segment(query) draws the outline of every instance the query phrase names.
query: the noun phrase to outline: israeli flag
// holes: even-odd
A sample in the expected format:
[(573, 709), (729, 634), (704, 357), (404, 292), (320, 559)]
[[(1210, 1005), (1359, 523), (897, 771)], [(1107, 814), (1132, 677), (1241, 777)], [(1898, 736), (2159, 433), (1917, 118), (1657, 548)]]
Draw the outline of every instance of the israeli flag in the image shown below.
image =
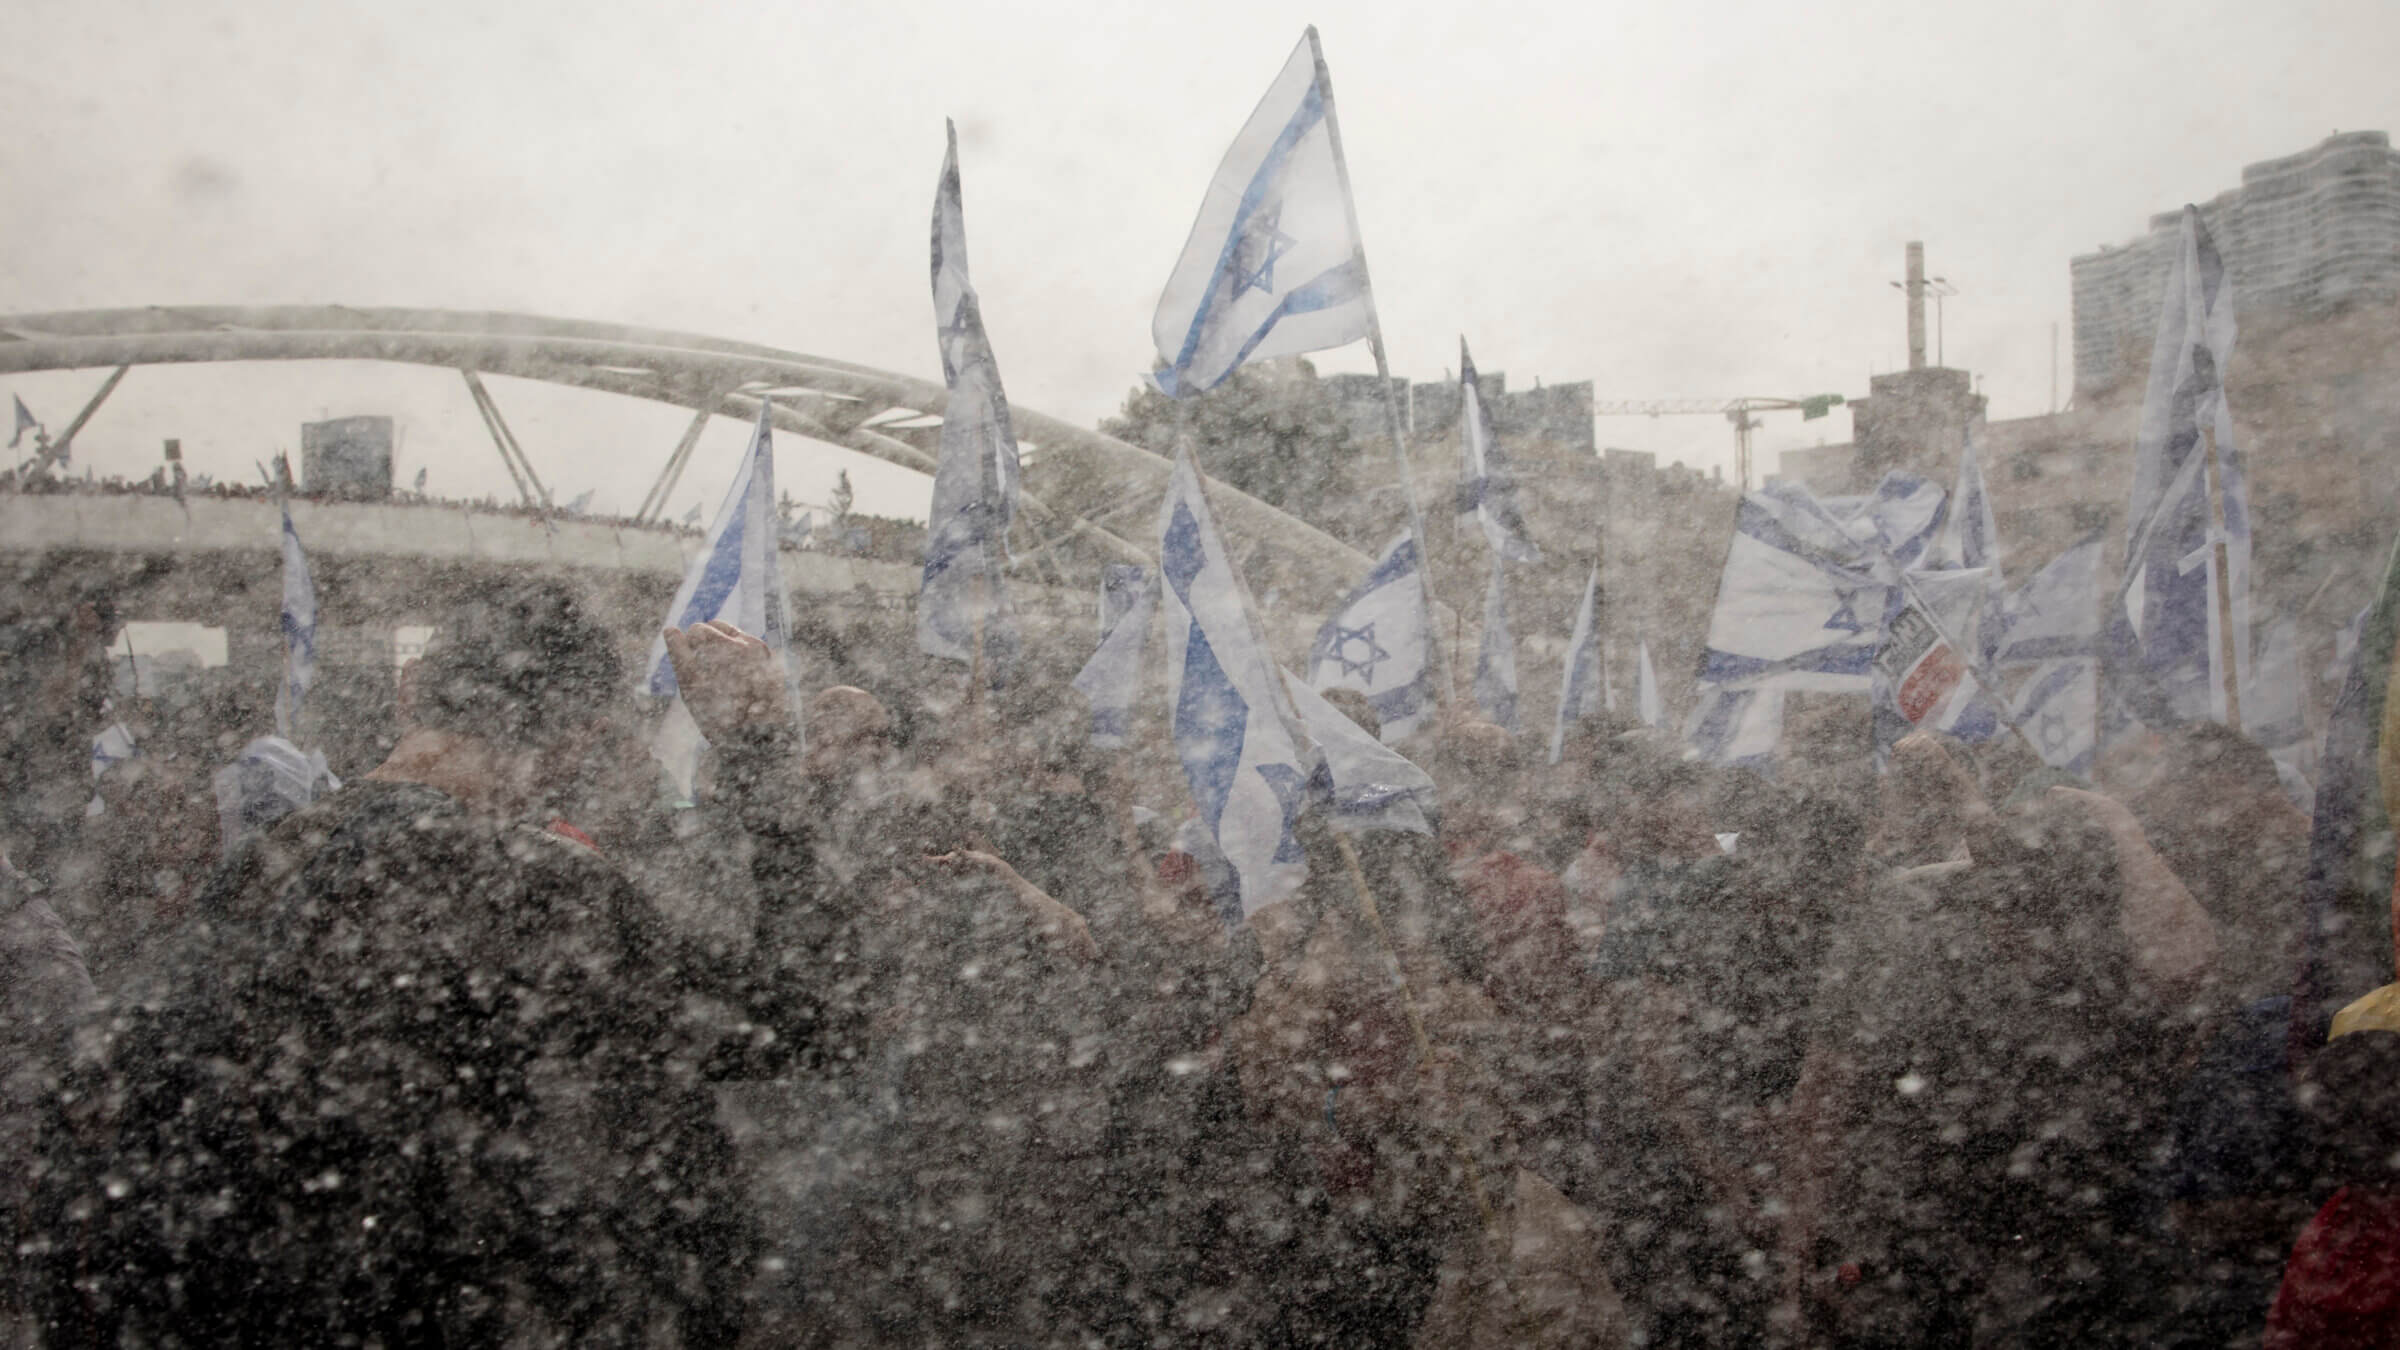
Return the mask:
[(1970, 429), (1962, 451), (1957, 484), (1922, 566), (1930, 568), (1988, 569), (1995, 581), (2000, 577), (2001, 553), (1994, 509), (1981, 471), (1979, 447)]
[(111, 765), (139, 756), (140, 751), (130, 731), (122, 721), (112, 723), (94, 738), (91, 745), (91, 770), (95, 779), (103, 775)]
[(1941, 487), (1913, 473), (1895, 470), (1888, 472), (1870, 495), (1827, 499), (1822, 506), (1863, 549), (1898, 569), (1935, 566), (1929, 556), (1948, 516), (1949, 496)]
[(317, 651), (318, 607), (312, 576), (286, 502), (281, 512), (281, 539), (283, 587), (279, 622), (285, 645), (284, 674), (275, 703), (275, 721), (278, 734), (293, 740), (305, 696), (313, 680)]
[(1241, 915), (1290, 895), (1305, 876), (1305, 855), (1294, 830), (1312, 775), (1300, 752), (1295, 713), (1252, 619), (1247, 595), (1235, 571), (1188, 455), (1179, 452), (1162, 509), (1160, 559), (1173, 735), (1200, 820), (1237, 875)]
[(1995, 668), (2021, 667), (2059, 659), (2092, 656), (2099, 631), (2102, 542), (2096, 535), (2070, 547), (2002, 600), (1990, 647)]
[(1110, 564), (1105, 572), (1101, 602), (1102, 636), (1095, 653), (1072, 681), (1072, 687), (1085, 695), (1090, 705), (1093, 745), (1111, 750), (1125, 746), (1140, 685), (1141, 662), (1155, 608), (1156, 588), (1149, 570), (1138, 565)]
[(917, 645), (926, 654), (971, 663), (977, 629), (981, 627), (988, 680), (999, 684), (1019, 645), (1002, 578), (1019, 491), (1020, 465), (1008, 405), (968, 271), (955, 130), (952, 125), (936, 198), (932, 228), (932, 285), (942, 363), (949, 397), (941, 425), (939, 454), (928, 517), (928, 536), (917, 610)]
[(1374, 322), (1366, 270), (1338, 145), (1331, 93), (1315, 30), (1310, 27), (1229, 149), (1212, 179), (1182, 254), (1169, 277), (1152, 324), (1160, 368), (1151, 377), (1169, 397), (1186, 397), (1216, 387), (1244, 362), (1344, 345), (1370, 334)]
[(1738, 685), (1839, 693), (1868, 692), (1892, 586), (1877, 570), (1869, 549), (1797, 485), (1772, 482), (1743, 496), (1709, 629), (1699, 679), (1701, 685)]
[[(2214, 553), (2219, 541), (2225, 545), (2235, 683), (2248, 684), (2250, 529), (2246, 485), (2222, 378), (2237, 334), (2230, 278), (2196, 207), (2185, 207), (2179, 251), (2166, 285), (2137, 441), (2121, 612), (2145, 674), (2173, 718), (2227, 720), (2225, 654)], [(2212, 521), (2210, 481), (2213, 473), (2222, 503), (2222, 530)], [(2216, 447), (2213, 465), (2207, 448), (2211, 433)]]
[[(93, 739), (91, 746), (91, 768), (94, 779), (99, 779), (112, 765), (140, 756), (140, 751), (129, 729), (120, 721), (111, 724)], [(83, 810), (86, 817), (97, 817), (105, 814), (105, 802), (96, 789)]]
[(1493, 553), (1510, 561), (1538, 562), (1541, 555), (1530, 539), (1518, 502), (1516, 485), (1497, 440), (1491, 411), (1481, 398), (1476, 371), (1463, 337), (1461, 341), (1461, 480), (1457, 501), (1458, 514), (1474, 514)]
[(2265, 625), (2254, 666), (2255, 680), (2241, 692), (2244, 732), (2268, 752), (2288, 793), (2303, 812), (2312, 811), (2315, 747), (2308, 731), (2306, 714), (2310, 690), (2301, 662), (2296, 624), (2287, 617)]
[(1602, 655), (1596, 625), (1599, 567), (1596, 562), (1590, 572), (1577, 611), (1562, 668), (1561, 689), (1549, 746), (1548, 763), (1560, 763), (1564, 740), (1570, 725), (1598, 711), (1604, 698), (1605, 673), (1601, 668)]
[(1377, 829), (1432, 834), (1436, 795), (1433, 779), (1415, 764), (1376, 739), (1313, 690), (1295, 681), (1289, 688), (1303, 729), (1320, 754), (1311, 782), (1318, 800), (1331, 809), (1330, 823), (1352, 834)]
[[(721, 506), (668, 609), (664, 625), (679, 628), (721, 619), (761, 638), (780, 658), (789, 646), (785, 587), (778, 560), (770, 402), (762, 398), (753, 437)], [(664, 698), (677, 693), (675, 678), (662, 635), (652, 641), (644, 686), (647, 693)]]
[(25, 432), (30, 429), (37, 430), (41, 425), (25, 404), (20, 396), (12, 395), (14, 418), (14, 431), (8, 447), (12, 449), (17, 448)]
[(1971, 742), (1992, 739), (2003, 727), (2003, 709), (1984, 692), (1974, 672), (1980, 647), (1981, 610), (1990, 590), (1989, 573), (1981, 569), (1910, 572), (1885, 627), (1885, 639), (1877, 658), (1877, 749), (1886, 750), (1913, 726), (1939, 730)]
[(1474, 688), (1477, 703), (1490, 720), (1513, 734), (1518, 730), (1518, 688), (1513, 637), (1508, 620), (1502, 558), (1495, 556), (1492, 560)]
[(2012, 700), (2012, 717), (2045, 764), (2088, 778), (2096, 755), (2099, 704), (2097, 660), (2089, 655), (2048, 660), (2035, 666)]
[(1782, 730), (1783, 690), (1771, 686), (1703, 688), (1686, 725), (1685, 737), (1698, 758), (1716, 764), (1757, 768), (1769, 767)]
[(1432, 704), (1430, 642), (1426, 627), (1426, 601), (1420, 557), (1414, 537), (1405, 531), (1387, 545), (1366, 576), (1318, 631), (1310, 652), (1307, 683), (1316, 690), (1350, 688), (1365, 694), (1381, 721), (1383, 741), (1398, 743), (1418, 727)]
[(1637, 659), (1636, 684), (1636, 703), (1638, 719), (1646, 726), (1657, 727), (1665, 725), (1665, 714), (1663, 700), (1647, 643), (1645, 638), (1639, 645)]

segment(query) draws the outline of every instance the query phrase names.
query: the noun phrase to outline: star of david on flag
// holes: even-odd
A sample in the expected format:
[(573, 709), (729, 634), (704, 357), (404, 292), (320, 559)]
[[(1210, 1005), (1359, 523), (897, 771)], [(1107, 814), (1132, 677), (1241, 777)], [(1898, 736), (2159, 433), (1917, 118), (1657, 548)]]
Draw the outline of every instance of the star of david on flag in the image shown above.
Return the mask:
[(1320, 629), (1311, 648), (1306, 681), (1312, 689), (1352, 688), (1366, 695), (1381, 720), (1383, 741), (1397, 742), (1416, 729), (1431, 703), (1431, 657), (1426, 630), (1424, 583), (1414, 536), (1404, 531), (1391, 541), (1341, 607)]
[(1151, 377), (1172, 398), (1213, 389), (1247, 361), (1344, 345), (1367, 335), (1373, 323), (1366, 271), (1338, 149), (1331, 94), (1313, 27), (1305, 34), (1221, 161), (1153, 317), (1153, 335), (1161, 367)]

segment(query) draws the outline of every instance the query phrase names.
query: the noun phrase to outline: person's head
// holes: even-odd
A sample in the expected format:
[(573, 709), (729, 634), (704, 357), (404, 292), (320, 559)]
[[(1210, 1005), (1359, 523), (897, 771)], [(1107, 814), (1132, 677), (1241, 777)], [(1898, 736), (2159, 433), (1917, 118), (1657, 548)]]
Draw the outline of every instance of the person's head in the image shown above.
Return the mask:
[(505, 804), (524, 805), (577, 787), (589, 778), (595, 754), (612, 766), (617, 735), (629, 722), (629, 689), (623, 655), (615, 637), (593, 617), (578, 591), (560, 580), (534, 579), (481, 581), (442, 619), (409, 678), (409, 715), (417, 728), (476, 743), (502, 766), (508, 781), (496, 785)]
[(807, 702), (807, 764), (812, 773), (823, 776), (853, 771), (881, 762), (889, 748), (893, 729), (890, 713), (875, 696), (858, 687), (844, 685), (825, 689)]

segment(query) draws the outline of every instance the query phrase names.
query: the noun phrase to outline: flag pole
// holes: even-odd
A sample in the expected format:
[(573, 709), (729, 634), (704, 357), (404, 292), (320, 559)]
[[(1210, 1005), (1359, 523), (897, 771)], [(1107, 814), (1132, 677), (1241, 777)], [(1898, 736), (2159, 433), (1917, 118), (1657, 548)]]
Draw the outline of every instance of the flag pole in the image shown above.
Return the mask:
[(2202, 429), (2205, 440), (2205, 469), (2212, 540), (2212, 576), (2219, 641), (2219, 655), (2222, 666), (2222, 681), (2227, 727), (2238, 734), (2242, 729), (2237, 673), (2237, 639), (2234, 631), (2228, 545), (2223, 499), (2217, 467), (2218, 453), (2216, 432), (2213, 420)]
[[(1403, 421), (1393, 387), (1380, 319), (1357, 216), (1328, 68), (1316, 29), (1311, 24), (1306, 33), (1323, 102), (1328, 139), (1352, 239), (1357, 243), (1357, 260), (1368, 320), (1367, 339), (1384, 405), (1386, 426), (1419, 555), (1424, 627), (1429, 636), (1436, 631), (1432, 622), (1435, 588), (1428, 537), (1407, 451)], [(1446, 697), (1452, 705), (1458, 701), (1455, 665), (1441, 649), (1438, 640), (1429, 642), (1442, 669)]]

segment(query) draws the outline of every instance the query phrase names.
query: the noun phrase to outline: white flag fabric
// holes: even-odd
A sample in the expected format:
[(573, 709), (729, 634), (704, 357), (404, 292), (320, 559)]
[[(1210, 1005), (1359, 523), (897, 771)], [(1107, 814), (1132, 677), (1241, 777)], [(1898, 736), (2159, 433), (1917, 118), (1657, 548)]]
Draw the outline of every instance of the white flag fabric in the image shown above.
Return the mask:
[(2098, 660), (2087, 655), (2049, 660), (2035, 666), (2011, 702), (2016, 722), (2046, 764), (2088, 778), (2096, 756), (2098, 707)]
[(1956, 489), (1951, 493), (1943, 519), (1922, 565), (1931, 568), (1990, 568), (1989, 576), (1998, 581), (2002, 560), (1995, 513), (1981, 470), (1979, 447), (1970, 429), (1962, 451)]
[(1315, 31), (1309, 28), (1227, 152), (1208, 188), (1192, 230), (1162, 294), (1152, 325), (1160, 366), (1152, 377), (1166, 395), (1183, 398), (1215, 387), (1247, 361), (1340, 346), (1367, 336), (1373, 321), (1364, 260), (1337, 151), (1332, 103)]
[(1401, 741), (1418, 727), (1432, 704), (1430, 635), (1426, 632), (1424, 580), (1414, 536), (1403, 532), (1385, 548), (1365, 577), (1318, 632), (1310, 653), (1307, 684), (1318, 691), (1345, 687), (1363, 693), (1380, 718), (1384, 742)]
[(587, 512), (596, 494), (596, 488), (583, 492), (570, 501), (564, 509), (568, 515), (581, 515)]
[(1305, 876), (1305, 854), (1294, 831), (1309, 785), (1290, 700), (1252, 620), (1249, 604), (1187, 454), (1178, 453), (1160, 519), (1161, 610), (1164, 617), (1173, 735), (1200, 820), (1236, 874), (1242, 915), (1290, 895)]
[(1431, 811), (1436, 798), (1433, 780), (1422, 769), (1372, 736), (1313, 690), (1295, 680), (1289, 687), (1302, 727), (1321, 755), (1313, 785), (1330, 806), (1333, 826), (1353, 833), (1379, 829), (1432, 834)]
[[(721, 619), (761, 638), (780, 658), (789, 646), (785, 588), (778, 557), (770, 404), (762, 399), (754, 434), (724, 500), (667, 611), (665, 625), (680, 628)], [(662, 636), (652, 640), (644, 686), (649, 694), (662, 697), (676, 694), (675, 678)]]
[(1845, 532), (1871, 556), (1893, 568), (1934, 566), (1929, 557), (1947, 516), (1949, 496), (1939, 485), (1905, 470), (1888, 471), (1870, 495), (1828, 498), (1819, 505), (1825, 513), (1841, 523)]
[(305, 751), (280, 736), (261, 736), (248, 743), (234, 762), (214, 772), (211, 782), (219, 813), (221, 854), (230, 858), (244, 839), (343, 786), (331, 772), (321, 751)]
[[(2251, 651), (2248, 579), (2251, 535), (2244, 473), (2222, 380), (2237, 336), (2230, 277), (2195, 207), (2184, 209), (2180, 246), (2165, 288), (2136, 447), (2122, 607), (2108, 621), (2122, 624), (2135, 644), (2152, 697), (2129, 700), (2150, 718), (2227, 720), (2225, 654), (2214, 551), (2221, 540), (2226, 550), (2235, 680), (2246, 685)], [(2223, 515), (2222, 531), (2211, 518), (2209, 479), (2214, 472)], [(2212, 466), (2208, 450), (2212, 435), (2216, 456)]]
[(1141, 658), (1145, 650), (1155, 607), (1156, 588), (1149, 570), (1137, 565), (1111, 564), (1104, 573), (1101, 607), (1103, 631), (1095, 653), (1072, 681), (1072, 687), (1086, 696), (1090, 709), (1093, 745), (1114, 750), (1126, 744), (1140, 684)]
[(1595, 627), (1600, 568), (1596, 562), (1591, 570), (1577, 610), (1562, 667), (1561, 689), (1548, 751), (1548, 763), (1557, 764), (1562, 756), (1565, 736), (1570, 726), (1597, 711), (1604, 696), (1600, 641)]
[(1990, 574), (1981, 568), (1910, 572), (1886, 628), (1885, 641), (1877, 656), (1878, 703), (1888, 703), (1909, 725), (1943, 731), (1966, 741), (1982, 741), (1998, 735), (2003, 722), (2002, 709), (1984, 692), (1974, 673), (1980, 646), (1981, 610), (1991, 588)]
[(1515, 481), (1497, 439), (1492, 412), (1481, 396), (1477, 374), (1463, 337), (1461, 341), (1461, 477), (1457, 500), (1458, 514), (1474, 514), (1492, 552), (1510, 561), (1539, 562), (1541, 554), (1531, 539), (1520, 509)]
[(1518, 688), (1514, 643), (1507, 612), (1503, 560), (1497, 556), (1492, 559), (1474, 689), (1477, 702), (1487, 718), (1514, 734), (1518, 729)]
[(2068, 548), (2002, 601), (1992, 642), (1993, 664), (2004, 668), (2093, 655), (2100, 622), (2099, 589), (2103, 542), (2095, 536)]
[(1870, 562), (1869, 549), (1797, 485), (1772, 482), (1743, 495), (1710, 626), (1699, 681), (1702, 686), (1735, 685), (1843, 693), (1867, 692), (1891, 587)]
[(968, 271), (955, 130), (952, 126), (937, 192), (932, 227), (932, 288), (948, 399), (942, 423), (917, 612), (918, 646), (925, 654), (972, 662), (977, 628), (982, 630), (987, 679), (1000, 683), (1019, 646), (1001, 572), (1008, 559), (1008, 538), (1019, 497), (1020, 462), (1005, 394)]
[(274, 710), (277, 733), (288, 739), (293, 738), (307, 691), (312, 683), (316, 661), (318, 616), (316, 593), (306, 556), (293, 524), (287, 503), (283, 506), (281, 519), (282, 597), (279, 621), (285, 645), (284, 671)]
[(91, 750), (91, 767), (94, 778), (102, 776), (111, 765), (136, 757), (140, 753), (130, 731), (122, 721), (112, 723), (93, 739)]
[(1756, 767), (1768, 765), (1779, 742), (1782, 728), (1783, 691), (1771, 685), (1742, 688), (1720, 686), (1703, 688), (1686, 725), (1686, 738), (1699, 758), (1717, 764)]
[(1636, 703), (1638, 718), (1645, 725), (1657, 728), (1666, 724), (1663, 700), (1647, 643), (1645, 638), (1639, 644), (1637, 660)]
[(12, 395), (14, 402), (14, 430), (8, 447), (12, 449), (17, 448), (26, 430), (39, 430), (40, 424), (19, 396)]

